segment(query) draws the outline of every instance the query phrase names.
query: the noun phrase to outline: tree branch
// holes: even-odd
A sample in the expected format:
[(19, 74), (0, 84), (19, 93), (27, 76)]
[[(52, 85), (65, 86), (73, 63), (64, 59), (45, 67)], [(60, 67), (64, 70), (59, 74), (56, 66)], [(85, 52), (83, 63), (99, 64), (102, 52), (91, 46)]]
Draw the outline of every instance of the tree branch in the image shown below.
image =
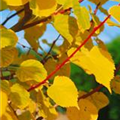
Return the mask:
[(84, 99), (90, 96), (96, 92), (97, 92), (104, 86), (100, 84), (100, 85), (90, 92), (78, 98), (78, 102), (80, 99)]
[(23, 18), (15, 25), (11, 28), (11, 29), (16, 32), (20, 31), (22, 27), (23, 27), (25, 23), (29, 21), (32, 16), (32, 11), (29, 6), (29, 3), (26, 3), (24, 6), (25, 14)]
[[(53, 14), (49, 16), (34, 22), (33, 22), (21, 27), (18, 31), (20, 31), (34, 26), (43, 22), (45, 22), (52, 18), (52, 15), (57, 15), (59, 13), (63, 14), (64, 13), (71, 10), (71, 8), (67, 8), (69, 9), (59, 11), (54, 13)], [(85, 0), (79, 0), (80, 3), (84, 1)]]
[(10, 19), (24, 11), (24, 8), (20, 10), (13, 14), (7, 18), (6, 19), (2, 24), (3, 25), (5, 25)]
[(46, 55), (41, 62), (44, 64), (46, 60), (46, 59), (50, 54), (57, 40), (59, 39), (61, 35), (59, 34), (58, 36), (53, 42), (50, 49)]
[(29, 91), (33, 90), (43, 84), (47, 82), (46, 81), (50, 79), (53, 75), (63, 67), (75, 54), (83, 47), (92, 36), (103, 24), (104, 26), (104, 24), (111, 16), (112, 15), (108, 15), (103, 22), (102, 22), (96, 27), (95, 27), (91, 33), (80, 45), (72, 54), (59, 65), (57, 66), (55, 70), (50, 73), (46, 78), (47, 79), (45, 79), (41, 82), (35, 85), (31, 86), (28, 90)]

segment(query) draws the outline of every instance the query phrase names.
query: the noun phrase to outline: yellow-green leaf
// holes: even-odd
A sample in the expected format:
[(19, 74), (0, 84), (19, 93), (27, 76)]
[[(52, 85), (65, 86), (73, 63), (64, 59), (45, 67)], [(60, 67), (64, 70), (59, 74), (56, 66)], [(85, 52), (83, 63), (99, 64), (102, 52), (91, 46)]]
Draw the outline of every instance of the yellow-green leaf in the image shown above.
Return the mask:
[(28, 0), (15, 0), (17, 1), (13, 0), (5, 0), (7, 4), (7, 5), (12, 6), (18, 6), (26, 4), (26, 3), (30, 1)]
[(44, 79), (46, 78), (47, 74), (47, 73), (43, 65), (39, 61), (32, 59), (28, 59), (30, 60), (23, 61), (20, 66), (17, 70), (16, 74), (20, 81), (23, 82), (34, 80), (38, 82), (40, 82)]
[(15, 32), (9, 29), (3, 28), (5, 27), (0, 27), (1, 39), (0, 49), (10, 46), (8, 47), (14, 47), (16, 44), (18, 40), (18, 38), (15, 33)]
[(77, 19), (79, 26), (79, 27), (81, 30), (83, 32), (88, 29), (90, 28), (90, 18), (89, 11), (85, 8), (87, 7), (82, 7), (78, 4), (80, 3), (76, 1), (74, 2), (73, 0), (73, 10), (75, 11), (73, 11), (77, 18)]
[(71, 107), (67, 108), (67, 115), (69, 119), (70, 120), (97, 120), (98, 116), (98, 111), (96, 107), (93, 103), (86, 99), (81, 99), (81, 101), (80, 99), (78, 103), (79, 105), (79, 109), (80, 107), (79, 111), (76, 107)]
[(69, 40), (67, 41), (71, 44), (75, 38), (78, 33), (78, 27), (76, 19), (67, 15), (64, 15), (60, 14), (56, 16), (55, 15), (53, 26), (54, 24), (54, 26), (59, 33), (65, 38), (67, 39), (65, 40)]
[(52, 85), (49, 87), (47, 92), (49, 97), (53, 99), (56, 103), (56, 104), (61, 106), (63, 107), (67, 107), (74, 106), (78, 107), (77, 101), (78, 95), (77, 89), (71, 79), (67, 77), (63, 76), (58, 76), (56, 77), (55, 77), (53, 85)]
[[(101, 52), (99, 48), (96, 46), (94, 46), (90, 51), (84, 48), (80, 53), (80, 51), (75, 54), (71, 59), (71, 63), (72, 62), (81, 67), (89, 74), (91, 74), (95, 75), (96, 81), (101, 84), (102, 84), (106, 87), (107, 87), (110, 92), (111, 92), (110, 86), (110, 82), (111, 80), (114, 76), (114, 72), (115, 68), (114, 64), (111, 59), (110, 55), (107, 51), (103, 52)], [(75, 50), (73, 47), (72, 49), (68, 51), (68, 56)]]
[(112, 16), (113, 17), (120, 23), (120, 6), (112, 6), (109, 10), (109, 12)]
[(0, 3), (1, 1), (0, 6), (0, 11), (7, 9), (8, 7), (5, 1), (6, 0), (1, 0)]
[(17, 84), (14, 84), (11, 88), (10, 98), (12, 103), (17, 107), (21, 109), (23, 109), (29, 105), (30, 100), (29, 96), (30, 97), (29, 91), (28, 93), (27, 90), (26, 90), (20, 85), (16, 83)]
[(3, 116), (6, 110), (8, 103), (8, 97), (6, 93), (2, 90), (0, 88), (0, 104), (1, 108), (0, 113), (0, 118)]
[(15, 58), (18, 54), (17, 49), (13, 47), (14, 48), (8, 47), (4, 47), (6, 48), (2, 48), (0, 51), (1, 55), (0, 56), (0, 67), (6, 67), (10, 65), (14, 60)]

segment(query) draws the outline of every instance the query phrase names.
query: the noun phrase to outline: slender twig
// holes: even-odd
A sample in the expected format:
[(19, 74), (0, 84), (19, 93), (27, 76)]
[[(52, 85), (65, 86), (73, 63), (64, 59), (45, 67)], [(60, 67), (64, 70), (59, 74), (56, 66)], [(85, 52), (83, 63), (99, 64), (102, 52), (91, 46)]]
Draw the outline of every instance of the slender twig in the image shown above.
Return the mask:
[(90, 96), (96, 92), (97, 92), (104, 86), (100, 84), (99, 86), (94, 89), (90, 92), (78, 98), (78, 102), (80, 99), (84, 99)]
[(35, 50), (34, 49), (34, 48), (26, 46), (19, 42), (16, 43), (20, 45), (24, 48), (27, 48), (28, 49), (28, 53), (27, 56), (32, 49), (36, 54), (38, 54), (39, 56), (43, 56), (43, 55), (39, 53)]
[(47, 16), (49, 17), (46, 17), (37, 21), (27, 24), (23, 26), (19, 29), (19, 31), (32, 27), (36, 25), (47, 21), (53, 17), (51, 16)]
[(59, 34), (58, 36), (53, 42), (50, 48), (50, 49), (46, 55), (41, 62), (44, 63), (46, 59), (50, 54), (55, 44), (60, 37), (62, 35)]
[(94, 11), (94, 15), (96, 15), (98, 10), (101, 3), (99, 2), (97, 5), (95, 10)]
[(10, 19), (24, 11), (24, 8), (20, 10), (8, 17), (6, 19), (2, 24), (3, 25), (5, 25)]
[(89, 35), (80, 45), (72, 54), (59, 65), (57, 66), (55, 70), (50, 73), (43, 81), (35, 85), (31, 86), (28, 90), (29, 91), (33, 90), (43, 84), (47, 82), (46, 81), (50, 79), (53, 75), (63, 67), (75, 54), (84, 46), (96, 31), (103, 25), (104, 25), (104, 24), (111, 16), (112, 15), (108, 15), (105, 19), (105, 20), (101, 22), (98, 26), (93, 29), (93, 30)]

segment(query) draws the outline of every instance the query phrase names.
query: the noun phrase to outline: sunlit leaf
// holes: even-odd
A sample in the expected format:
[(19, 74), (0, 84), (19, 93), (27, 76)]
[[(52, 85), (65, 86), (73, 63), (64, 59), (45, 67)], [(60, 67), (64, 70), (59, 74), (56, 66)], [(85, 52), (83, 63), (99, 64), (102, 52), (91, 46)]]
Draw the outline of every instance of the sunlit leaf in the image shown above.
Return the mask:
[(7, 29), (3, 27), (1, 27), (0, 30), (1, 36), (1, 40), (0, 49), (10, 46), (8, 47), (14, 47), (16, 44), (18, 40), (18, 38), (15, 33), (15, 32), (9, 29)]
[(74, 41), (72, 40), (75, 40), (75, 36), (77, 35), (78, 31), (78, 27), (76, 19), (67, 15), (64, 15), (60, 14), (56, 16), (55, 15), (53, 26), (54, 24), (54, 26), (59, 33), (65, 38), (66, 38), (66, 41), (67, 39), (70, 44)]
[(112, 6), (109, 10), (109, 12), (112, 16), (113, 17), (120, 23), (120, 6)]
[(49, 87), (47, 92), (50, 98), (51, 98), (55, 101), (57, 105), (59, 105), (63, 107), (67, 107), (74, 106), (78, 107), (77, 102), (78, 95), (77, 90), (77, 89), (71, 79), (67, 77), (63, 76), (59, 76), (55, 77), (53, 85), (52, 85)]
[[(71, 59), (71, 63), (72, 62), (83, 68), (88, 74), (92, 74), (95, 75), (96, 79), (97, 82), (104, 85), (106, 87), (107, 87), (110, 92), (111, 92), (110, 86), (110, 82), (111, 80), (114, 76), (114, 72), (115, 68), (114, 64), (111, 60), (110, 55), (107, 55), (110, 53), (106, 52), (108, 51), (104, 52), (104, 56), (101, 52), (97, 46), (94, 46), (90, 51), (86, 49), (82, 49), (82, 51), (81, 52), (77, 52)], [(68, 56), (76, 49), (72, 48), (69, 52), (68, 50)]]
[(79, 25), (79, 27), (83, 33), (85, 30), (90, 28), (90, 18), (89, 11), (85, 8), (87, 7), (81, 7), (77, 1), (75, 2), (73, 2), (73, 10), (75, 11), (73, 11), (77, 18), (78, 23)]
[(17, 1), (13, 0), (5, 0), (7, 4), (7, 5), (14, 6), (18, 6), (26, 4), (26, 3), (30, 1), (28, 0), (15, 0)]
[(2, 90), (0, 88), (0, 104), (1, 108), (0, 113), (0, 119), (2, 117), (6, 110), (8, 103), (8, 97), (6, 93)]
[(46, 1), (40, 0), (31, 0), (30, 4), (32, 11), (33, 9), (33, 14), (37, 15), (35, 16), (41, 16), (39, 17), (46, 16), (47, 17), (48, 16), (55, 12), (57, 5), (57, 4), (56, 0), (44, 0)]
[(16, 74), (20, 81), (23, 82), (34, 80), (38, 82), (39, 82), (46, 78), (47, 74), (47, 73), (43, 65), (38, 61), (33, 59), (28, 59), (30, 60), (23, 61), (20, 66), (17, 70)]
[(0, 67), (6, 67), (10, 65), (14, 60), (14, 59), (18, 54), (18, 52), (16, 48), (6, 47), (7, 48), (2, 48), (0, 51), (1, 54), (0, 59)]

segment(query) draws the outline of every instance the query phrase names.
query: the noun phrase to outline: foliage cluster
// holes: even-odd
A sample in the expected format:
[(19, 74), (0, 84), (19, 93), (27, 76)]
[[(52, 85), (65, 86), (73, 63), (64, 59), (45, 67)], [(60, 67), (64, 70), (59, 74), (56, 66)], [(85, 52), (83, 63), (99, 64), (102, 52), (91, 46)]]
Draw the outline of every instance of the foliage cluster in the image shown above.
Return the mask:
[[(118, 2), (118, 5), (112, 6), (107, 12), (102, 6), (109, 0), (88, 0), (96, 5), (95, 11), (88, 5), (89, 10), (85, 7), (80, 5), (84, 0), (23, 0), (1, 0), (2, 5), (0, 9), (1, 11), (7, 9), (16, 11), (16, 13), (8, 17), (0, 26), (1, 37), (0, 54), (1, 52), (0, 61), (0, 68), (1, 72), (0, 81), (1, 86), (0, 93), (1, 94), (0, 101), (0, 105), (2, 106), (2, 110), (0, 112), (0, 118), (4, 120), (37, 120), (45, 118), (47, 120), (53, 120), (59, 118), (65, 114), (66, 119), (73, 120), (97, 120), (99, 111), (103, 108), (109, 104), (109, 100), (104, 91), (98, 91), (105, 87), (110, 96), (114, 91), (116, 94), (120, 94), (120, 76), (117, 74), (120, 68), (120, 65), (116, 66), (115, 65), (111, 55), (107, 49), (103, 41), (97, 37), (104, 29), (104, 24), (106, 23), (110, 26), (120, 27), (120, 5), (119, 0), (112, 0)], [(39, 49), (43, 49), (39, 42), (39, 38), (45, 33), (47, 24), (50, 24), (57, 30), (59, 34), (52, 44), (49, 43), (45, 40), (43, 40), (45, 44), (49, 45), (50, 49), (47, 53), (43, 50), (44, 54), (39, 53)], [(85, 81), (91, 85), (91, 84), (96, 86), (92, 88), (87, 86), (87, 90), (82, 87), (82, 82), (77, 81), (77, 84), (71, 76), (71, 64), (77, 66), (83, 70), (88, 76)], [(15, 15), (19, 15), (20, 18), (17, 24), (8, 29), (4, 25)], [(25, 32), (24, 37), (31, 47), (28, 47), (19, 42), (16, 33), (22, 30)], [(107, 16), (101, 23), (97, 14), (98, 9)], [(21, 45), (25, 50), (27, 47), (28, 51), (24, 54), (20, 54), (17, 48), (17, 44)], [(56, 46), (56, 42), (61, 38), (63, 40), (63, 44), (60, 47)], [(94, 79), (93, 82), (87, 78)], [(114, 22), (111, 18), (115, 18)], [(31, 51), (35, 53), (31, 55)], [(95, 42), (97, 44), (92, 44)]]

